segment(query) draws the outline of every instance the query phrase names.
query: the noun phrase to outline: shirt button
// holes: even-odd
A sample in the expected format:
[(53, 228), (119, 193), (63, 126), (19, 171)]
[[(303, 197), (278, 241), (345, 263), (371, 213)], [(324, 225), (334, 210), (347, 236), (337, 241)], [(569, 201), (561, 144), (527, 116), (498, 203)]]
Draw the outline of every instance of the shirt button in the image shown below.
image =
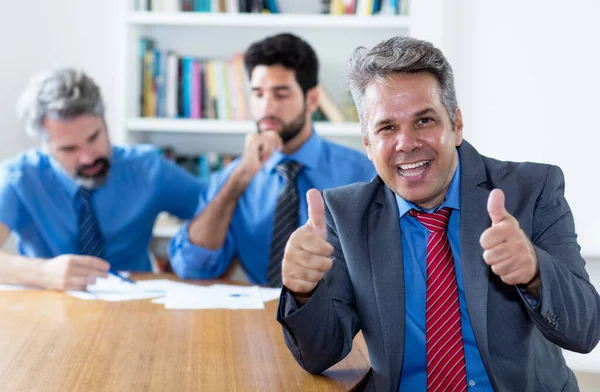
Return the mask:
[(471, 380), (468, 382), (468, 386), (470, 387), (474, 387), (476, 384), (477, 383), (473, 380)]

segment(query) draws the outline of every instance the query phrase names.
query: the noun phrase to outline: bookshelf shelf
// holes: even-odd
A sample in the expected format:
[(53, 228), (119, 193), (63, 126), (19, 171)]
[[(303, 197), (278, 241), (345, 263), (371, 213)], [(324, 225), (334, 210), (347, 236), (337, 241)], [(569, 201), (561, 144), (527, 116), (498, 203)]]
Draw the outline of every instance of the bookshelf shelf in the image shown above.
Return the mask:
[(409, 30), (411, 21), (408, 16), (366, 16), (311, 14), (242, 14), (186, 12), (159, 12), (135, 11), (128, 14), (127, 21), (130, 25), (149, 26), (174, 26), (203, 27), (212, 26), (257, 28), (256, 27), (293, 29), (298, 28), (322, 29), (349, 28), (354, 29), (358, 28), (383, 29), (396, 28), (402, 30)]
[[(221, 120), (187, 119), (147, 118), (132, 118), (127, 120), (126, 125), (127, 129), (132, 132), (184, 133), (201, 134), (234, 135), (242, 135), (256, 131), (256, 126), (254, 122), (250, 121), (227, 121)], [(342, 137), (359, 137), (361, 132), (359, 124), (350, 122), (345, 123), (315, 122), (315, 128), (319, 134), (323, 136)]]
[[(218, 120), (164, 117), (142, 117), (144, 97), (143, 82), (145, 63), (141, 40), (153, 40), (156, 49), (164, 54), (174, 53), (178, 61), (185, 57), (207, 61), (229, 61), (235, 53), (241, 53), (252, 43), (271, 35), (284, 32), (297, 34), (311, 44), (317, 53), (320, 65), (319, 81), (337, 107), (347, 107), (349, 97), (343, 71), (347, 61), (354, 49), (359, 46), (370, 47), (387, 38), (397, 35), (408, 35), (428, 40), (443, 48), (444, 26), (444, 0), (401, 0), (403, 15), (376, 15), (368, 16), (319, 14), (321, 0), (276, 0), (282, 14), (177, 12), (157, 11), (139, 11), (140, 0), (127, 0), (123, 2), (121, 56), (118, 66), (118, 76), (123, 92), (114, 107), (117, 118), (116, 125), (111, 131), (114, 143), (149, 143), (161, 148), (170, 148), (182, 156), (195, 156), (211, 153), (237, 155), (242, 153), (245, 135), (256, 131), (255, 121)], [(360, 124), (351, 122), (315, 122), (315, 129), (324, 138), (363, 152)], [(180, 223), (167, 220), (155, 228), (154, 237), (170, 238), (178, 231)], [(173, 80), (169, 81), (163, 72), (166, 63), (161, 64), (157, 76), (155, 67), (150, 78), (172, 86)], [(170, 105), (171, 110), (144, 115), (182, 116), (178, 105), (176, 115)], [(155, 4), (180, 4), (179, 0), (160, 0)], [(248, 118), (242, 115), (223, 118)], [(164, 89), (161, 104), (165, 103)], [(157, 8), (163, 10), (176, 8)]]

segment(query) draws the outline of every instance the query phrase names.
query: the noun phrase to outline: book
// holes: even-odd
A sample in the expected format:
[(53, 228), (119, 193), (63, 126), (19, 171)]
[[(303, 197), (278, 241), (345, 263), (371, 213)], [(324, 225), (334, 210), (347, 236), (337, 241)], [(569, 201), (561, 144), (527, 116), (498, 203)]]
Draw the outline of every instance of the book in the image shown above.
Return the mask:
[(322, 111), (329, 120), (329, 121), (338, 123), (346, 121), (341, 110), (333, 100), (324, 87), (321, 84), (317, 86), (319, 93), (320, 104), (319, 106)]

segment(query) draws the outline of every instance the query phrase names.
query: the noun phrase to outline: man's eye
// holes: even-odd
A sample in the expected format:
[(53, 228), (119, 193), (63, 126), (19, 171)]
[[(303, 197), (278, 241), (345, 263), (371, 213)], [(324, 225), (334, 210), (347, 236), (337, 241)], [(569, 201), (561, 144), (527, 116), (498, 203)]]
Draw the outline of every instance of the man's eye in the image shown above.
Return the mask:
[(393, 126), (389, 125), (386, 126), (381, 128), (377, 131), (378, 133), (383, 132), (389, 131), (393, 130)]
[(429, 124), (434, 123), (434, 119), (432, 118), (422, 118), (418, 120), (418, 124), (421, 125), (425, 125)]

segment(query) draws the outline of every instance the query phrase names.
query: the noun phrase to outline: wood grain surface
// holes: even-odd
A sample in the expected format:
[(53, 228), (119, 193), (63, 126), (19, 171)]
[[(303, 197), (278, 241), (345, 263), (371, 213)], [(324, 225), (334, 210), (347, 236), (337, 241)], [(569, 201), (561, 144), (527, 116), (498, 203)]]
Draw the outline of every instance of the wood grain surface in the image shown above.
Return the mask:
[(153, 304), (148, 300), (117, 302), (83, 301), (59, 292), (37, 291), (2, 291), (0, 295), (0, 390), (5, 391), (261, 391), (346, 391), (360, 381), (370, 367), (362, 335), (356, 336), (354, 349), (349, 356), (320, 376), (312, 376), (299, 367), (285, 345), (280, 326), (275, 319), (277, 301), (267, 302), (264, 310), (166, 310), (163, 305)]

